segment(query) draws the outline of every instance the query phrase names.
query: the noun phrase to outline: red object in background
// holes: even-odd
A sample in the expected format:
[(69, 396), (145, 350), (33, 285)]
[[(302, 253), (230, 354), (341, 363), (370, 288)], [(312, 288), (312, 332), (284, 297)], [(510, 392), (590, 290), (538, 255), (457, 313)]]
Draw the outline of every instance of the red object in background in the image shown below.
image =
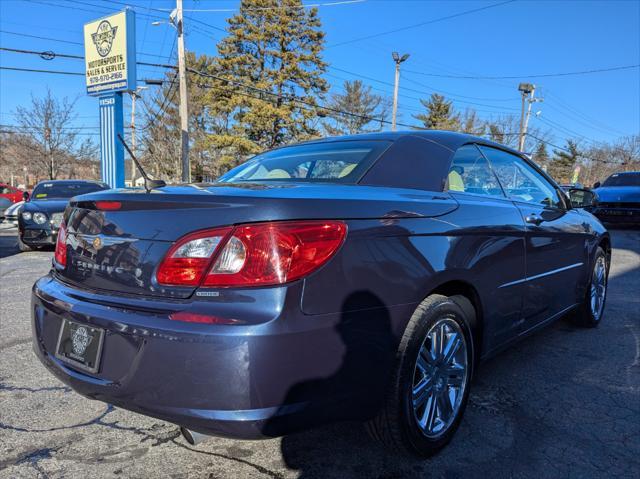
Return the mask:
[(13, 203), (19, 202), (23, 200), (23, 192), (16, 188), (6, 184), (0, 182), (0, 197), (7, 198)]

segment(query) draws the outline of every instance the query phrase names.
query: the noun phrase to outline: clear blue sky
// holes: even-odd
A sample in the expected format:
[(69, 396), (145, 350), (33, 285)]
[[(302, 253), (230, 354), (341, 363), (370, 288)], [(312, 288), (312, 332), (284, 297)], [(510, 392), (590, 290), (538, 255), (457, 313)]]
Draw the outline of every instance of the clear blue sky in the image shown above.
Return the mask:
[[(363, 2), (320, 7), (320, 15), (326, 34), (325, 60), (331, 65), (326, 78), (338, 92), (343, 80), (364, 76), (367, 84), (391, 96), (394, 68), (390, 52), (410, 53), (411, 57), (403, 66), (400, 103), (401, 122), (416, 123), (412, 116), (420, 106), (417, 99), (436, 91), (454, 100), (457, 108), (474, 107), (482, 118), (511, 113), (519, 114), (520, 102), (517, 86), (520, 81), (530, 81), (536, 84), (545, 103), (534, 105), (534, 111), (542, 111), (530, 124), (554, 129), (554, 142), (562, 144), (567, 137), (583, 137), (583, 145), (640, 132), (640, 68), (585, 75), (533, 78), (526, 75), (571, 72), (640, 64), (640, 1), (516, 1), (457, 17), (364, 40), (341, 44), (356, 39), (499, 3), (504, 0), (483, 1), (368, 0)], [(168, 25), (152, 26), (151, 22), (167, 14), (175, 4), (174, 0), (0, 0), (0, 30), (62, 40), (53, 41), (0, 32), (0, 46), (82, 55), (82, 27), (85, 22), (131, 5), (137, 13), (138, 61), (165, 62), (175, 58), (175, 31)], [(98, 118), (97, 99), (84, 95), (84, 77), (2, 71), (0, 75), (0, 118), (3, 125), (15, 123), (12, 113), (17, 105), (28, 104), (31, 95), (41, 96), (47, 86), (57, 95), (78, 98), (78, 124), (86, 134), (97, 134)], [(215, 56), (215, 46), (232, 12), (187, 11), (185, 21), (187, 49)], [(75, 71), (82, 72), (83, 61), (68, 59), (43, 60), (36, 56), (1, 51), (0, 62), (3, 66)], [(236, 9), (239, 0), (184, 0), (186, 9)], [(516, 79), (489, 80), (470, 78), (442, 78), (434, 75), (467, 76), (522, 76)], [(161, 78), (161, 70), (139, 66), (138, 78)], [(305, 4), (333, 2), (338, 0), (304, 0)]]

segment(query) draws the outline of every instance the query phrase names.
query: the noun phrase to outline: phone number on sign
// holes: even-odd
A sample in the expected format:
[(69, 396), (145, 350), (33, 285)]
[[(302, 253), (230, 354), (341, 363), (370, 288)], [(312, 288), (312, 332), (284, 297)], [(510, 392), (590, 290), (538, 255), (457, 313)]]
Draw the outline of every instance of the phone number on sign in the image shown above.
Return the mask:
[(93, 84), (107, 82), (122, 79), (123, 77), (123, 73), (121, 72), (114, 72), (114, 73), (103, 75), (92, 77), (89, 80), (90, 84)]

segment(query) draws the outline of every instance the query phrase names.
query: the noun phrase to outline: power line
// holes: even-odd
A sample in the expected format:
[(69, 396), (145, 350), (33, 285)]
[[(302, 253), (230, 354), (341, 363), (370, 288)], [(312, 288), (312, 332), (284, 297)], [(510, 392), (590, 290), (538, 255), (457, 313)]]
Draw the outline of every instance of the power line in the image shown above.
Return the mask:
[(8, 34), (13, 35), (25, 37), (38, 39), (50, 41), (54, 41), (64, 43), (76, 45), (83, 46), (83, 43), (79, 42), (48, 37), (33, 35), (17, 32), (8, 31), (4, 30), (0, 30), (0, 33)]
[[(330, 67), (330, 69), (336, 70), (345, 73), (364, 79), (393, 87), (395, 84), (388, 82), (364, 75), (340, 68), (336, 67)], [(464, 103), (479, 106), (485, 106), (491, 108), (513, 111), (518, 111), (516, 108), (504, 107), (480, 103), (463, 100), (453, 100), (459, 103)], [(423, 95), (426, 93), (424, 91), (406, 87), (401, 86), (400, 89), (401, 90), (409, 91)], [(500, 113), (500, 111), (496, 111), (492, 113)], [(438, 91), (435, 88), (434, 91)]]
[[(359, 115), (329, 107), (306, 102), (292, 95), (279, 95), (276, 93), (260, 89), (256, 87), (232, 80), (225, 79), (221, 77), (209, 74), (188, 68), (188, 71), (195, 74), (219, 80), (232, 85), (243, 87), (266, 94), (283, 98), (289, 98), (296, 102), (306, 104), (315, 108), (333, 112), (335, 113), (372, 121), (379, 121), (384, 124), (391, 124), (391, 122), (378, 118)], [(0, 69), (40, 73), (60, 74), (80, 76), (84, 76), (83, 73), (37, 69), (31, 69), (0, 66)], [(137, 62), (140, 64), (151, 66), (167, 68), (175, 70), (178, 68), (173, 65), (151, 63)], [(422, 128), (414, 125), (398, 123), (399, 126), (403, 126), (411, 128)]]
[[(13, 112), (0, 112), (0, 116), (12, 116), (17, 117), (18, 115), (17, 113)], [(75, 118), (89, 118), (96, 119), (98, 118), (97, 115), (78, 115), (80, 116), (75, 116)]]
[[(164, 15), (162, 16), (149, 14), (145, 14), (137, 13), (139, 15), (144, 16), (150, 18), (162, 19), (166, 19), (166, 15), (167, 11), (162, 9), (149, 7), (149, 10), (161, 13)], [(225, 29), (218, 27), (196, 19), (191, 19), (192, 21), (197, 23), (208, 28), (226, 33)], [(122, 2), (115, 0), (102, 0), (102, 1), (113, 4), (132, 7), (132, 5), (128, 3)], [(106, 8), (105, 7), (87, 3), (88, 2), (81, 2), (78, 0), (64, 0), (69, 2), (95, 6), (102, 8)]]
[[(114, 12), (112, 9), (105, 5), (98, 5), (78, 0), (61, 0), (77, 5), (82, 5), (100, 9), (99, 11), (69, 5), (53, 3), (40, 0), (23, 0), (29, 3), (36, 3), (61, 8), (84, 11), (92, 13), (99, 13), (101, 14)], [(145, 18), (157, 20), (166, 20), (166, 14), (164, 11), (154, 8), (150, 8), (150, 10), (159, 12), (165, 14), (164, 16), (162, 16), (146, 13), (136, 12), (136, 15)], [(211, 29), (226, 32), (225, 30), (220, 28), (195, 19), (193, 21)], [(103, 0), (114, 4), (131, 7), (131, 4), (109, 0)], [(210, 32), (205, 32), (208, 34), (213, 34)], [(143, 7), (137, 6), (140, 8), (145, 8)]]
[[(170, 82), (169, 88), (157, 112), (153, 116), (153, 118), (149, 119), (146, 126), (139, 129), (142, 130), (147, 130), (156, 122), (158, 118), (166, 112), (166, 109), (173, 100), (174, 100), (177, 89), (174, 88), (175, 82), (179, 75), (175, 74), (173, 78)], [(146, 107), (146, 104), (143, 98), (143, 103)], [(147, 106), (148, 112), (150, 110)]]
[[(419, 82), (411, 78), (407, 78), (406, 75), (403, 75), (404, 80), (408, 81), (415, 84), (431, 90), (440, 92), (445, 94), (450, 97), (457, 97), (483, 101), (509, 102), (513, 102), (519, 100), (515, 97), (507, 98), (491, 98), (477, 97), (458, 94), (454, 93)], [(405, 73), (404, 69), (402, 73)]]
[[(71, 131), (86, 130), (98, 130), (101, 128), (98, 126), (71, 126), (69, 127), (63, 127), (55, 128), (55, 130)], [(20, 125), (4, 124), (0, 124), (0, 127), (7, 128), (11, 128), (27, 130), (34, 130), (39, 131), (42, 129), (36, 126)]]
[(39, 55), (43, 59), (49, 61), (59, 57), (62, 58), (81, 59), (83, 61), (84, 57), (79, 55), (65, 54), (54, 52), (49, 50), (47, 51), (39, 51), (20, 49), (11, 48), (5, 47), (0, 47), (0, 51), (5, 51), (14, 53), (29, 54)]
[[(250, 11), (288, 10), (294, 10), (308, 8), (313, 8), (351, 4), (362, 3), (366, 2), (368, 0), (344, 0), (342, 1), (338, 1), (323, 3), (304, 4), (297, 6), (289, 6), (265, 7), (247, 8), (242, 11)], [(239, 9), (228, 8), (224, 9), (184, 9), (185, 12), (215, 12), (217, 13), (222, 12), (226, 13), (239, 11), (237, 10)], [(172, 9), (161, 8), (162, 11), (171, 11)]]
[(35, 69), (22, 68), (14, 67), (0, 66), (0, 69), (3, 70), (17, 71), (37, 73), (58, 74), (64, 75), (85, 76), (85, 74), (83, 73), (64, 71), (53, 70)]
[[(557, 145), (546, 140), (544, 140), (530, 133), (527, 133), (527, 136), (531, 137), (538, 141), (554, 148), (558, 150), (563, 151), (569, 153), (573, 153), (572, 151), (564, 147)], [(579, 152), (577, 152), (576, 156), (595, 162), (608, 163), (606, 160), (604, 160), (587, 156)]]
[[(61, 54), (56, 52), (50, 51), (40, 51), (0, 47), (0, 51), (6, 51), (14, 53), (28, 54), (32, 54), (37, 55), (46, 60), (52, 60), (58, 57), (76, 59), (84, 60), (84, 56), (79, 55)], [(148, 66), (162, 68), (175, 68), (175, 66), (169, 64), (165, 64), (145, 62), (137, 61), (136, 64), (142, 66)]]
[(519, 79), (536, 78), (557, 77), (589, 74), (625, 70), (634, 69), (640, 67), (640, 64), (635, 64), (633, 65), (629, 65), (578, 71), (541, 74), (528, 74), (505, 76), (470, 76), (450, 75), (431, 73), (427, 73), (419, 71), (409, 70), (404, 70), (404, 71), (425, 76), (444, 78), (459, 79), (493, 80), (504, 79)]
[[(603, 131), (607, 129), (609, 133), (614, 133), (623, 135), (627, 135), (629, 134), (613, 128), (612, 128), (604, 124), (599, 121), (588, 116), (570, 105), (552, 92), (548, 88), (544, 88), (545, 97), (549, 98), (550, 97), (559, 103), (559, 107), (564, 109), (570, 113), (571, 115), (562, 112), (558, 109), (555, 109), (569, 118), (573, 117), (573, 121), (577, 118), (582, 120), (597, 127)], [(548, 105), (553, 108), (553, 105)]]
[[(32, 35), (19, 32), (15, 32), (3, 30), (0, 30), (0, 34), (1, 33), (9, 34), (24, 37), (38, 39), (42, 40), (59, 42), (81, 46), (84, 46), (83, 43), (50, 37)], [(168, 58), (161, 55), (137, 51), (137, 55), (157, 57), (160, 58)], [(11, 51), (21, 53), (33, 53), (33, 51), (26, 50), (22, 50), (6, 48), (2, 48), (2, 50)], [(56, 53), (55, 56), (73, 58), (79, 58), (83, 59), (84, 57), (75, 55), (61, 54)], [(34, 52), (38, 54), (45, 52)], [(51, 58), (44, 58), (48, 60)]]
[(489, 9), (495, 8), (507, 4), (512, 3), (516, 0), (508, 0), (502, 2), (453, 14), (407, 26), (397, 28), (374, 34), (364, 36), (328, 45), (326, 48), (331, 48), (362, 41), (403, 31), (416, 28), (451, 19)]
[(542, 117), (535, 117), (535, 119), (549, 126), (553, 129), (558, 129), (562, 133), (588, 143), (594, 143), (594, 142), (576, 131), (564, 126), (561, 124), (550, 119)]

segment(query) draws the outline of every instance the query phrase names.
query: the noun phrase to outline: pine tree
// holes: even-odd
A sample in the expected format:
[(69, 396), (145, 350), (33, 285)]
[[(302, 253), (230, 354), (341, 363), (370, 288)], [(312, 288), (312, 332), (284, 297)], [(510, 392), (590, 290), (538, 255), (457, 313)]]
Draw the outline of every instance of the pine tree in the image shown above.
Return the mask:
[(327, 83), (322, 77), (327, 65), (321, 58), (324, 36), (316, 8), (304, 9), (301, 0), (242, 0), (238, 13), (228, 20), (228, 35), (218, 45), (219, 55), (213, 68), (216, 79), (210, 81), (210, 92), (207, 102), (210, 113), (227, 119), (208, 140), (212, 150), (216, 150), (220, 161), (230, 167), (251, 153), (319, 135), (316, 125), (321, 110), (316, 106), (327, 90)]
[(533, 156), (533, 160), (541, 167), (547, 167), (549, 161), (549, 157), (546, 146), (545, 142), (539, 142)]
[(428, 112), (422, 113), (413, 117), (422, 122), (427, 129), (434, 129), (456, 131), (460, 130), (460, 120), (459, 115), (455, 113), (452, 101), (447, 101), (444, 96), (435, 93), (434, 92), (428, 100), (419, 100)]
[(557, 181), (561, 183), (567, 183), (571, 181), (573, 170), (577, 163), (580, 156), (576, 141), (571, 140), (567, 140), (567, 145), (566, 150), (554, 150), (554, 157), (549, 164), (548, 173)]
[(388, 115), (388, 104), (382, 96), (371, 93), (371, 86), (365, 86), (361, 80), (347, 81), (343, 83), (344, 93), (334, 93), (327, 105), (333, 110), (339, 110), (353, 114), (353, 116), (337, 113), (331, 113), (331, 122), (324, 122), (323, 126), (329, 135), (335, 135), (353, 134), (378, 131), (382, 130), (382, 123)]

